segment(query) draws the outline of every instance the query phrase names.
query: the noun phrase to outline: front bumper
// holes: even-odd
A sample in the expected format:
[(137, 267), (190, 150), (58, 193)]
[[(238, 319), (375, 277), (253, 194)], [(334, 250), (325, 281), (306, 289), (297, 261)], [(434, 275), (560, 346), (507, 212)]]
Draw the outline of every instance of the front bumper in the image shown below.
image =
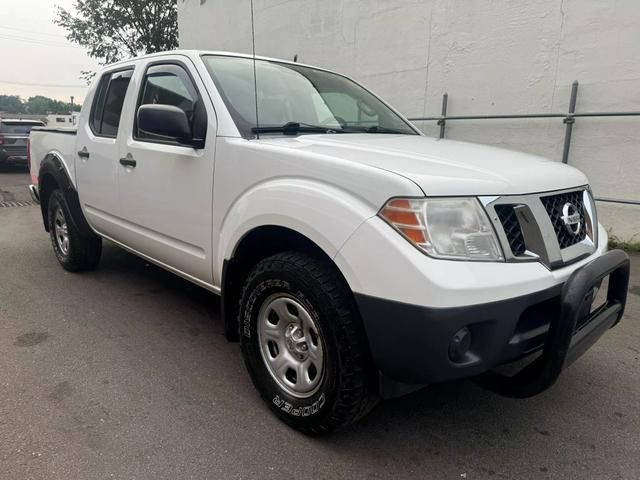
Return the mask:
[[(604, 254), (575, 270), (565, 282), (540, 291), (504, 300), (460, 307), (435, 308), (398, 302), (361, 294), (355, 295), (365, 326), (373, 359), (382, 375), (399, 382), (413, 384), (425, 384), (481, 375), (496, 367), (542, 351), (536, 360), (515, 376), (505, 377), (495, 373), (488, 374), (483, 381), (488, 388), (510, 396), (530, 396), (542, 391), (554, 383), (563, 368), (581, 355), (609, 328), (619, 321), (624, 311), (629, 277), (629, 259), (623, 251), (615, 250)], [(455, 334), (465, 327), (471, 334), (471, 343), (467, 353), (455, 361), (450, 358), (450, 345)], [(606, 304), (594, 311), (590, 311), (594, 291), (608, 275), (609, 281)]]

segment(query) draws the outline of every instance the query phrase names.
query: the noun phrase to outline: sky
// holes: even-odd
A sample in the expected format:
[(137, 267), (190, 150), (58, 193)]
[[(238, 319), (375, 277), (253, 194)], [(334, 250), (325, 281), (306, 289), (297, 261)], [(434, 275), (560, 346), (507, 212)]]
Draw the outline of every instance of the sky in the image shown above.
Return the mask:
[(65, 30), (53, 23), (57, 4), (67, 10), (71, 9), (75, 0), (0, 0), (0, 94), (18, 95), (26, 99), (30, 96), (41, 95), (66, 101), (73, 95), (76, 103), (81, 102), (87, 90), (86, 82), (79, 77), (82, 70), (96, 70), (99, 66), (96, 60), (90, 58), (82, 47), (65, 40)]

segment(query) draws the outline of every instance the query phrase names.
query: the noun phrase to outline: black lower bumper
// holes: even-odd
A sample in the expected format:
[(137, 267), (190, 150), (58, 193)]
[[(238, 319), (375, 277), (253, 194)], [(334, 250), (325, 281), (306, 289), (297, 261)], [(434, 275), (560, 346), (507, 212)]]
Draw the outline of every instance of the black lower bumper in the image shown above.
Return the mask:
[(0, 148), (0, 162), (6, 164), (22, 164), (26, 165), (28, 161), (27, 162), (27, 157), (26, 146), (24, 150), (18, 151)]
[[(413, 305), (357, 294), (356, 298), (365, 326), (373, 359), (381, 373), (394, 381), (411, 384), (426, 384), (482, 375), (481, 380), (486, 387), (505, 395), (520, 397), (535, 395), (553, 384), (564, 367), (572, 362), (594, 344), (604, 332), (620, 320), (625, 307), (629, 275), (629, 258), (624, 252), (614, 249), (575, 271), (564, 284), (545, 290), (499, 302), (443, 309)], [(514, 376), (506, 376), (490, 371), (496, 367), (531, 355), (538, 352), (537, 358)], [(451, 359), (451, 342), (455, 335), (465, 328), (470, 337), (470, 344), (464, 356)], [(606, 302), (596, 310), (591, 309), (594, 291), (608, 275), (609, 281)]]

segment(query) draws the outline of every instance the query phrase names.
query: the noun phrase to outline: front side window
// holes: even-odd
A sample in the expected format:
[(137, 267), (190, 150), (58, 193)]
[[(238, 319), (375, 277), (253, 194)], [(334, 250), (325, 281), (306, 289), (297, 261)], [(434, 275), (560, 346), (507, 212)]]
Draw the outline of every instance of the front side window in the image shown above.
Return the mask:
[[(148, 69), (143, 82), (142, 91), (138, 107), (150, 104), (166, 105), (178, 107), (185, 112), (192, 131), (194, 138), (204, 138), (206, 133), (206, 112), (197, 90), (187, 72), (180, 66), (176, 64), (167, 64), (165, 65), (154, 65)], [(135, 125), (135, 137), (143, 140), (167, 142), (169, 139), (142, 130)]]
[[(256, 131), (277, 133), (277, 127), (295, 124), (299, 129), (285, 129), (284, 133), (290, 132), (303, 133), (306, 126), (309, 132), (326, 130), (337, 133), (394, 133), (415, 135), (417, 131), (373, 94), (349, 79), (340, 75), (300, 65), (261, 60), (255, 62), (255, 87), (254, 82), (254, 61), (250, 58), (208, 55), (203, 57), (208, 70), (221, 94), (230, 113), (243, 136), (252, 138)], [(258, 117), (256, 121), (256, 86)]]
[(94, 134), (101, 136), (112, 137), (116, 137), (119, 125), (126, 93), (134, 70), (127, 70), (113, 73), (105, 73), (101, 79), (96, 92), (92, 109), (90, 124)]

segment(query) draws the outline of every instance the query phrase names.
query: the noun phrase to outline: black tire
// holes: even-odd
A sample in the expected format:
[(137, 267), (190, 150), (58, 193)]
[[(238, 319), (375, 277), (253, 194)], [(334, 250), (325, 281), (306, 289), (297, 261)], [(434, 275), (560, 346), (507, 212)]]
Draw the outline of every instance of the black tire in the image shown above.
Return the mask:
[[(335, 268), (326, 262), (298, 252), (285, 252), (266, 258), (257, 264), (247, 278), (241, 298), (239, 310), (241, 346), (245, 362), (253, 382), (263, 399), (280, 419), (292, 427), (307, 434), (322, 434), (352, 423), (368, 412), (373, 403), (372, 370), (365, 333), (351, 292)], [(323, 364), (321, 377), (315, 391), (305, 398), (296, 397), (285, 390), (273, 377), (261, 352), (258, 330), (259, 313), (268, 300), (285, 294), (304, 308), (317, 327), (317, 333), (321, 339)]]
[[(89, 236), (80, 234), (72, 220), (68, 205), (61, 191), (57, 189), (52, 192), (48, 202), (48, 221), (50, 237), (54, 252), (59, 262), (66, 271), (77, 272), (95, 269), (99, 262), (101, 255), (102, 245), (102, 241), (101, 237), (94, 235)], [(60, 214), (67, 228), (68, 242), (66, 251), (56, 237), (56, 218)]]

